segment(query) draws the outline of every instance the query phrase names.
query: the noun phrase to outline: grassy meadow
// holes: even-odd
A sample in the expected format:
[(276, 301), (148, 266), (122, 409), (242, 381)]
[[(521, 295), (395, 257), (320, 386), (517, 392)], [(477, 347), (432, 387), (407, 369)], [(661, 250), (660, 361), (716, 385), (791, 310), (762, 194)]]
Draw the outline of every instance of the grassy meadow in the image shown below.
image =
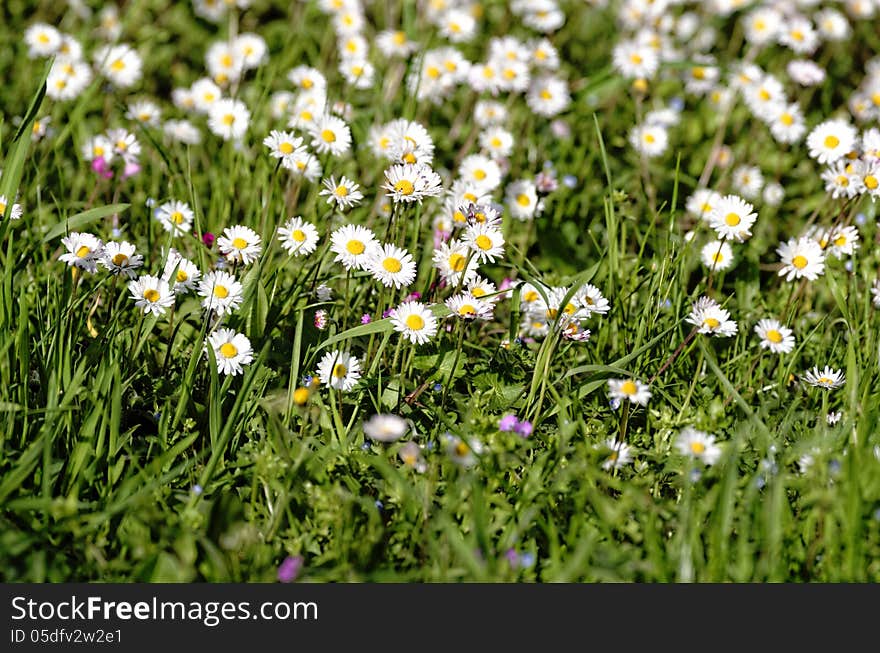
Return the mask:
[(3, 581), (492, 582), (872, 582), (880, 579), (880, 298), (877, 201), (880, 196), (880, 7), (876, 2), (584, 1), (159, 0), (48, 2), (12, 0), (3, 4), (0, 131), (0, 574)]

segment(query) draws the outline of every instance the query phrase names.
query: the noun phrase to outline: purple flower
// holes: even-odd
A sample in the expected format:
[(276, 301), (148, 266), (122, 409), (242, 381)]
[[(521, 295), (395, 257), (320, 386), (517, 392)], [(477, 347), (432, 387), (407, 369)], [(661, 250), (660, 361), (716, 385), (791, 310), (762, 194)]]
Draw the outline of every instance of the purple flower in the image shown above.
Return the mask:
[(98, 156), (93, 159), (91, 164), (92, 170), (107, 179), (112, 178), (113, 174), (103, 156)]
[(500, 419), (498, 425), (499, 430), (505, 432), (513, 431), (517, 428), (519, 424), (519, 420), (515, 415), (511, 414), (507, 414)]
[(529, 437), (533, 431), (533, 426), (531, 422), (527, 421), (520, 421), (514, 428), (515, 432), (522, 437), (525, 438)]
[(288, 583), (295, 581), (300, 572), (303, 564), (303, 556), (289, 556), (279, 565), (277, 574), (279, 582)]
[(417, 291), (414, 291), (407, 296), (406, 301), (415, 301), (421, 299), (421, 293)]
[(516, 568), (519, 564), (519, 555), (514, 548), (510, 548), (504, 553), (505, 557), (509, 563), (512, 568)]
[(369, 324), (372, 320), (371, 316), (366, 313), (362, 315), (360, 320), (362, 325), (363, 324)]
[(209, 232), (205, 232), (202, 236), (202, 241), (205, 246), (209, 248), (213, 246), (215, 239), (214, 233)]

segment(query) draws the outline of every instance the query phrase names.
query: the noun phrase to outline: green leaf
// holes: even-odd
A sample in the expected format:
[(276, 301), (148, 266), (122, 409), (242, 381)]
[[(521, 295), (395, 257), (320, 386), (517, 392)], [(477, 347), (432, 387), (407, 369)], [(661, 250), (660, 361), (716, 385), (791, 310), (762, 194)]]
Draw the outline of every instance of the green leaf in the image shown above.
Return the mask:
[(111, 215), (120, 213), (129, 208), (130, 204), (114, 204), (92, 209), (76, 214), (65, 221), (58, 224), (51, 228), (43, 238), (43, 243), (46, 243), (72, 230), (79, 230), (104, 217)]

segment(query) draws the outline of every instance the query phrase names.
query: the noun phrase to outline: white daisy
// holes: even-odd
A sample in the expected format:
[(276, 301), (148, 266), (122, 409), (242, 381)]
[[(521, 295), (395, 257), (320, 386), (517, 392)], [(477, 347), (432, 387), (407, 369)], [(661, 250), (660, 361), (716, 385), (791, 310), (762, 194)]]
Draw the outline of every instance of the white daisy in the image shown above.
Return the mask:
[(729, 269), (733, 265), (734, 259), (732, 249), (728, 243), (723, 241), (713, 241), (705, 245), (701, 250), (701, 259), (704, 265), (711, 270), (722, 271)]
[(202, 298), (202, 306), (207, 310), (212, 310), (220, 316), (229, 314), (238, 309), (243, 299), (243, 287), (232, 274), (218, 270), (206, 273), (198, 285), (198, 293)]
[(630, 131), (629, 136), (629, 141), (635, 150), (646, 157), (650, 158), (662, 155), (665, 151), (668, 145), (668, 132), (666, 128), (657, 124), (645, 124), (633, 127)]
[(183, 294), (191, 290), (195, 289), (201, 277), (201, 272), (193, 261), (185, 258), (173, 248), (170, 250), (163, 269), (162, 278), (169, 282), (173, 290), (176, 294)]
[(392, 198), (394, 202), (420, 202), (425, 197), (439, 196), (442, 191), (442, 183), (438, 174), (426, 163), (412, 164), (394, 165), (385, 171), (386, 183), (381, 186), (388, 191), (387, 196)]
[(824, 164), (836, 161), (853, 150), (857, 135), (856, 131), (848, 122), (841, 120), (828, 120), (817, 125), (809, 134), (807, 138), (807, 146), (811, 157)]
[(726, 195), (718, 201), (709, 216), (709, 224), (716, 232), (720, 238), (730, 238), (742, 241), (751, 236), (750, 229), (758, 217), (752, 205), (735, 195)]
[(339, 118), (329, 114), (325, 114), (316, 120), (308, 129), (312, 137), (311, 145), (320, 154), (329, 153), (335, 156), (340, 156), (349, 150), (351, 146), (351, 131), (347, 124)]
[(235, 99), (221, 99), (212, 104), (208, 113), (208, 127), (216, 135), (226, 140), (238, 140), (243, 137), (249, 125), (250, 117), (250, 112), (242, 101)]
[(165, 231), (180, 235), (189, 233), (194, 219), (194, 214), (188, 204), (177, 200), (172, 200), (159, 206), (154, 213), (155, 218), (159, 221)]
[(335, 350), (324, 354), (316, 369), (321, 383), (335, 389), (347, 392), (354, 388), (361, 376), (360, 360), (346, 352)]
[(467, 293), (460, 293), (446, 299), (445, 304), (455, 317), (460, 319), (469, 320), (473, 320), (477, 319), (488, 320), (492, 318), (493, 312), (493, 304), (484, 300), (479, 299)]
[(109, 242), (105, 244), (102, 254), (101, 261), (102, 265), (112, 273), (118, 275), (124, 275), (132, 280), (136, 275), (135, 271), (143, 265), (143, 256), (135, 253), (136, 249), (135, 246), (125, 241), (121, 242)]
[(506, 203), (511, 217), (520, 220), (527, 220), (531, 219), (543, 209), (543, 202), (538, 198), (535, 184), (530, 180), (519, 180), (512, 183), (507, 186), (505, 195)]
[(403, 303), (392, 311), (390, 317), (394, 330), (401, 333), (412, 343), (421, 345), (427, 343), (437, 332), (438, 327), (436, 319), (431, 311), (423, 303), (413, 301)]
[(0, 195), (0, 219), (4, 217), (8, 208), (9, 210), (9, 220), (17, 220), (21, 218), (23, 213), (23, 210), (20, 204), (14, 202), (10, 207), (7, 197), (4, 195)]
[(472, 255), (467, 245), (459, 240), (454, 239), (447, 242), (441, 243), (439, 247), (434, 250), (432, 260), (440, 275), (448, 284), (454, 287), (461, 283), (463, 276), (465, 284), (476, 277), (479, 261), (476, 256)]
[(71, 232), (68, 236), (62, 238), (62, 244), (67, 249), (67, 253), (60, 255), (59, 260), (66, 263), (70, 266), (75, 266), (92, 273), (96, 272), (103, 250), (103, 242), (93, 235), (88, 233)]
[(652, 395), (648, 385), (636, 379), (608, 379), (608, 395), (610, 399), (619, 401), (626, 400), (634, 404), (646, 406)]
[(346, 209), (359, 205), (364, 196), (359, 189), (359, 185), (346, 177), (342, 176), (337, 183), (335, 176), (331, 176), (322, 182), (325, 189), (320, 191), (319, 195), (327, 197), (326, 204), (334, 204), (341, 209)]
[(397, 289), (408, 286), (414, 281), (416, 274), (416, 265), (411, 254), (404, 250), (392, 244), (383, 244), (372, 249), (368, 258), (366, 268), (375, 279), (387, 287), (393, 286)]
[(141, 77), (142, 61), (139, 55), (129, 46), (125, 44), (102, 46), (94, 53), (94, 61), (97, 69), (114, 84), (121, 88), (126, 88), (135, 84)]
[(675, 445), (681, 455), (694, 458), (709, 466), (714, 465), (720, 457), (721, 453), (721, 449), (715, 442), (715, 437), (709, 434), (695, 429), (691, 427), (686, 427), (680, 431), (676, 438)]
[(335, 262), (340, 262), (348, 270), (362, 270), (367, 268), (368, 261), (374, 250), (380, 246), (373, 232), (364, 227), (356, 225), (346, 225), (332, 232), (330, 250), (336, 254)]
[(826, 365), (822, 371), (815, 367), (805, 373), (802, 378), (810, 385), (826, 389), (834, 389), (843, 386), (845, 382), (845, 375), (842, 370), (836, 370)]
[(151, 275), (144, 275), (129, 282), (128, 288), (137, 307), (143, 309), (144, 314), (151, 313), (156, 316), (164, 314), (169, 306), (174, 306), (175, 296), (167, 281)]
[(249, 339), (244, 335), (236, 332), (229, 328), (219, 328), (208, 337), (208, 343), (213, 351), (219, 374), (235, 376), (243, 372), (243, 366), (253, 362), (253, 350)]
[(319, 239), (317, 228), (312, 224), (303, 220), (300, 215), (289, 219), (281, 226), (277, 227), (277, 233), (282, 246), (291, 256), (305, 256), (316, 250)]
[(248, 265), (257, 259), (262, 251), (261, 238), (254, 230), (242, 225), (237, 225), (225, 229), (217, 239), (218, 248), (228, 261)]
[(697, 333), (726, 337), (730, 337), (736, 334), (738, 329), (737, 323), (730, 319), (729, 312), (712, 299), (704, 296), (698, 299), (694, 304), (691, 311), (685, 321), (699, 328)]
[(494, 262), (496, 258), (502, 257), (504, 253), (504, 246), (505, 242), (504, 237), (500, 229), (486, 224), (476, 223), (468, 226), (462, 236), (462, 241), (473, 251), (480, 262)]
[(825, 261), (825, 255), (820, 244), (808, 237), (803, 237), (796, 239), (792, 239), (780, 245), (776, 251), (783, 263), (778, 275), (786, 277), (786, 281), (803, 278), (813, 281), (824, 273)]
[(602, 466), (604, 470), (620, 469), (626, 465), (632, 462), (632, 448), (628, 445), (614, 438), (609, 438), (604, 442), (604, 447), (609, 453), (608, 457), (603, 461)]
[(795, 340), (792, 334), (792, 330), (782, 325), (778, 320), (772, 319), (761, 319), (754, 328), (754, 330), (761, 340), (759, 345), (763, 349), (768, 349), (774, 353), (788, 353), (792, 351), (795, 344)]
[(293, 133), (284, 131), (272, 130), (268, 136), (263, 141), (263, 145), (269, 148), (271, 157), (283, 159), (292, 155), (299, 150), (301, 155), (306, 152), (303, 149), (303, 139), (294, 135)]
[(374, 415), (363, 424), (364, 433), (373, 440), (381, 442), (395, 442), (405, 435), (409, 428), (409, 424), (402, 418), (396, 415), (388, 414), (379, 414)]

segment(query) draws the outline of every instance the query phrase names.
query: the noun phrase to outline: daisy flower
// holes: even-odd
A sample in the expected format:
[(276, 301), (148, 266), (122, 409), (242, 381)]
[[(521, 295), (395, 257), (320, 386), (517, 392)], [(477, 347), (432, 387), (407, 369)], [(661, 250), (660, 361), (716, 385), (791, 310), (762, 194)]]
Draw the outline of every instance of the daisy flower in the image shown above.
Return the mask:
[(612, 64), (625, 77), (631, 79), (649, 79), (653, 77), (659, 66), (659, 57), (652, 47), (635, 41), (622, 41), (615, 46), (612, 52)]
[(172, 200), (159, 206), (154, 213), (155, 218), (159, 221), (165, 231), (174, 233), (176, 235), (182, 235), (190, 232), (193, 223), (194, 215), (188, 204), (177, 200)]
[(185, 258), (178, 252), (172, 248), (169, 252), (162, 274), (162, 279), (168, 281), (176, 294), (182, 294), (195, 289), (201, 277), (201, 272), (193, 261)]
[(557, 115), (566, 109), (571, 101), (567, 83), (563, 80), (557, 77), (549, 75), (544, 75), (535, 79), (531, 84), (526, 95), (526, 101), (529, 108), (537, 115), (550, 118)]
[(792, 144), (800, 141), (806, 131), (806, 125), (799, 104), (778, 103), (771, 106), (769, 113), (769, 125), (773, 138), (781, 143)]
[(437, 321), (433, 314), (423, 303), (413, 301), (403, 303), (392, 311), (390, 317), (394, 330), (402, 334), (412, 343), (421, 345), (427, 343), (437, 332), (438, 328)]
[(610, 399), (621, 401), (625, 399), (631, 403), (646, 406), (652, 395), (648, 385), (636, 379), (608, 379), (608, 395)]
[(407, 251), (392, 244), (385, 244), (373, 248), (367, 260), (366, 268), (375, 279), (387, 287), (393, 286), (397, 289), (408, 286), (414, 281), (416, 274), (416, 265), (411, 255)]
[(758, 217), (752, 205), (735, 195), (726, 195), (719, 200), (709, 216), (709, 224), (716, 232), (720, 238), (731, 238), (742, 241), (751, 236), (750, 229)]
[(721, 449), (715, 442), (714, 436), (690, 427), (686, 427), (680, 431), (676, 438), (675, 445), (681, 455), (694, 458), (709, 466), (714, 465), (720, 457), (721, 453)]
[(10, 208), (7, 197), (4, 195), (0, 195), (0, 219), (6, 214), (7, 208), (9, 209), (9, 219), (13, 220), (17, 220), (21, 218), (24, 211), (19, 203), (13, 203)]
[(608, 450), (609, 454), (602, 464), (602, 468), (607, 471), (620, 469), (626, 465), (632, 462), (632, 448), (628, 445), (614, 438), (609, 438), (604, 443), (604, 448)]
[(350, 391), (357, 383), (361, 375), (361, 365), (359, 360), (347, 352), (335, 350), (325, 353), (317, 367), (318, 376), (322, 384), (344, 392)]
[(102, 265), (112, 273), (118, 275), (124, 275), (132, 280), (136, 275), (135, 270), (139, 268), (143, 265), (143, 256), (135, 253), (136, 249), (135, 246), (125, 241), (121, 242), (109, 242), (105, 244), (101, 258)]
[(218, 249), (225, 256), (228, 261), (248, 265), (259, 257), (262, 249), (260, 236), (253, 230), (246, 226), (238, 225), (224, 229), (223, 234), (217, 238)]
[(873, 283), (871, 288), (872, 300), (874, 307), (880, 309), (880, 279), (876, 279)]
[(646, 157), (650, 158), (662, 155), (665, 151), (668, 145), (668, 132), (666, 128), (657, 124), (646, 124), (634, 127), (630, 130), (629, 137), (629, 141), (635, 150)]
[(484, 300), (479, 299), (468, 293), (460, 293), (449, 298), (444, 302), (448, 309), (459, 319), (471, 320), (478, 319), (487, 320), (491, 319), (493, 312), (493, 304)]
[(480, 262), (494, 262), (496, 258), (503, 256), (505, 240), (500, 229), (484, 224), (476, 223), (469, 225), (462, 236), (462, 242), (469, 246)]
[(332, 232), (330, 250), (336, 254), (335, 262), (339, 262), (348, 270), (362, 270), (367, 268), (369, 258), (375, 249), (379, 248), (379, 243), (372, 231), (364, 227), (356, 225), (346, 225)]
[(838, 228), (831, 232), (829, 241), (830, 245), (829, 250), (832, 255), (839, 259), (852, 255), (855, 250), (859, 248), (859, 233), (856, 227), (851, 225), (842, 228)]
[(155, 103), (149, 100), (141, 100), (129, 104), (126, 114), (127, 118), (143, 124), (155, 127), (159, 125), (161, 118), (161, 110)]
[(244, 69), (249, 70), (257, 68), (267, 60), (267, 46), (265, 40), (255, 33), (243, 33), (237, 36), (233, 43), (233, 47), (240, 58)]
[(283, 248), (292, 256), (305, 256), (315, 251), (319, 240), (317, 228), (312, 224), (303, 220), (300, 216), (289, 218), (282, 226), (277, 228), (277, 234)]
[(502, 175), (498, 164), (490, 158), (482, 155), (469, 155), (462, 160), (459, 169), (459, 177), (474, 189), (475, 193), (479, 195), (490, 193), (500, 185)]
[(311, 144), (319, 154), (329, 153), (334, 156), (340, 156), (349, 150), (351, 146), (351, 132), (347, 124), (339, 118), (325, 113), (308, 128), (312, 138)]
[(24, 41), (28, 48), (28, 55), (31, 58), (44, 57), (50, 57), (58, 51), (62, 43), (62, 34), (54, 27), (45, 23), (34, 23), (25, 30), (24, 37)]
[(198, 286), (198, 294), (203, 298), (202, 305), (206, 310), (213, 310), (219, 316), (230, 314), (239, 307), (243, 299), (243, 287), (232, 274), (218, 270), (205, 274)]
[(302, 65), (294, 68), (287, 74), (287, 79), (296, 87), (304, 91), (311, 92), (319, 92), (323, 93), (326, 89), (326, 80), (323, 74), (317, 69)]
[(202, 78), (193, 83), (190, 89), (190, 94), (196, 110), (201, 113), (208, 114), (212, 107), (222, 99), (222, 91), (218, 85), (208, 78)]
[(381, 442), (395, 442), (404, 436), (409, 429), (409, 424), (402, 418), (396, 415), (390, 414), (378, 414), (374, 415), (363, 424), (363, 428), (365, 435), (373, 440)]
[(763, 175), (757, 166), (742, 165), (736, 168), (732, 172), (732, 180), (734, 189), (744, 197), (748, 199), (754, 199), (760, 196), (760, 193), (764, 183)]
[(95, 274), (103, 252), (103, 242), (93, 235), (88, 233), (71, 232), (68, 236), (62, 238), (62, 243), (68, 252), (61, 255), (58, 260), (66, 263), (70, 266), (75, 266)]
[(389, 191), (386, 196), (391, 197), (394, 202), (420, 202), (425, 197), (432, 197), (440, 195), (442, 191), (442, 183), (438, 174), (426, 163), (395, 165), (385, 171), (386, 183), (381, 187)]
[(235, 376), (242, 373), (244, 365), (250, 364), (253, 360), (253, 352), (251, 344), (247, 337), (229, 328), (219, 328), (208, 337), (208, 343), (213, 351), (219, 374)]
[(284, 131), (272, 130), (268, 136), (263, 141), (263, 145), (270, 149), (270, 156), (280, 159), (283, 159), (292, 155), (298, 150), (303, 154), (303, 139), (294, 135), (293, 133)]
[(346, 177), (342, 176), (337, 183), (335, 176), (331, 176), (323, 181), (324, 189), (320, 191), (319, 195), (327, 197), (326, 204), (334, 204), (341, 209), (345, 209), (356, 206), (360, 203), (364, 196), (362, 192), (358, 190), (359, 185)]
[(129, 282), (128, 288), (137, 307), (143, 309), (144, 314), (151, 313), (156, 316), (163, 315), (169, 306), (173, 305), (175, 301), (175, 296), (167, 281), (151, 275), (145, 275)]
[(723, 241), (713, 241), (705, 245), (701, 250), (701, 259), (703, 264), (711, 270), (722, 271), (729, 269), (734, 264), (734, 259), (732, 250), (729, 244)]
[(822, 83), (826, 79), (826, 74), (824, 69), (814, 62), (808, 59), (789, 61), (786, 67), (786, 71), (793, 81), (798, 84), (805, 87), (815, 86)]
[(857, 135), (856, 130), (847, 122), (843, 120), (828, 120), (817, 125), (807, 136), (807, 145), (810, 156), (822, 164), (833, 163), (853, 150)]
[(95, 66), (101, 73), (105, 77), (118, 87), (125, 88), (132, 86), (141, 78), (142, 61), (139, 55), (129, 46), (125, 44), (104, 46), (95, 51), (94, 58)]
[(825, 389), (834, 389), (843, 386), (845, 382), (845, 375), (842, 370), (836, 370), (826, 365), (822, 371), (815, 367), (805, 373), (802, 378), (811, 386), (818, 387)]
[(711, 214), (714, 209), (718, 204), (722, 197), (719, 193), (708, 189), (697, 189), (688, 199), (686, 203), (686, 209), (688, 213), (703, 220), (708, 221)]
[(474, 279), (467, 284), (466, 291), (476, 298), (482, 299), (493, 304), (501, 298), (501, 294), (495, 294), (497, 290), (496, 286), (490, 281), (476, 274)]
[(446, 451), (452, 461), (465, 468), (469, 468), (474, 466), (478, 460), (475, 453), (482, 453), (482, 447), (474, 438), (468, 443), (461, 438), (450, 434), (446, 434)]
[(821, 179), (825, 182), (825, 190), (835, 199), (842, 197), (848, 198), (852, 198), (859, 194), (861, 190), (861, 178), (856, 172), (854, 166), (845, 158), (831, 163), (821, 175)]
[(400, 57), (407, 57), (418, 48), (416, 43), (408, 40), (405, 32), (398, 30), (384, 30), (377, 34), (375, 40), (376, 47), (378, 48), (385, 58)]
[(795, 344), (795, 340), (792, 334), (792, 330), (784, 326), (778, 321), (774, 319), (761, 319), (754, 328), (754, 330), (761, 340), (759, 345), (763, 349), (768, 349), (775, 354), (788, 353), (792, 351)]
[(512, 217), (519, 220), (528, 220), (533, 218), (543, 207), (543, 202), (539, 200), (534, 182), (527, 180), (520, 180), (512, 183), (507, 186), (505, 196), (506, 204)]
[(164, 123), (162, 128), (165, 134), (174, 141), (189, 145), (197, 145), (201, 143), (201, 133), (189, 120), (169, 120)]
[(496, 159), (509, 156), (512, 152), (514, 141), (513, 135), (507, 130), (499, 126), (492, 126), (480, 133), (479, 140), (480, 146), (492, 157)]
[(780, 245), (776, 251), (783, 263), (778, 275), (786, 277), (786, 281), (803, 278), (813, 281), (824, 273), (825, 261), (825, 255), (820, 244), (811, 238), (803, 237), (796, 239), (792, 239)]
[(699, 328), (697, 333), (729, 337), (737, 333), (738, 327), (737, 323), (731, 319), (728, 311), (720, 307), (719, 303), (705, 296), (698, 299), (694, 304), (691, 311), (685, 321)]
[(250, 119), (250, 112), (242, 101), (235, 99), (221, 99), (212, 104), (208, 113), (208, 128), (216, 135), (226, 140), (240, 140), (247, 130)]
[(470, 253), (469, 246), (456, 239), (441, 243), (439, 247), (435, 249), (432, 258), (434, 266), (438, 269), (440, 275), (448, 285), (456, 286), (461, 282), (463, 277), (465, 283), (470, 282), (476, 276), (479, 263), (478, 259)]
[(282, 166), (291, 171), (292, 175), (304, 177), (307, 181), (316, 182), (320, 177), (322, 173), (322, 168), (320, 163), (315, 156), (309, 153), (304, 149), (298, 150), (288, 157), (281, 158)]
[(240, 53), (235, 49), (233, 45), (223, 40), (210, 45), (205, 56), (205, 66), (211, 78), (219, 84), (225, 86), (240, 79), (244, 69), (244, 62)]
[(597, 287), (591, 284), (585, 284), (575, 294), (574, 299), (585, 314), (585, 318), (593, 314), (605, 315), (609, 312), (611, 307), (609, 302)]

